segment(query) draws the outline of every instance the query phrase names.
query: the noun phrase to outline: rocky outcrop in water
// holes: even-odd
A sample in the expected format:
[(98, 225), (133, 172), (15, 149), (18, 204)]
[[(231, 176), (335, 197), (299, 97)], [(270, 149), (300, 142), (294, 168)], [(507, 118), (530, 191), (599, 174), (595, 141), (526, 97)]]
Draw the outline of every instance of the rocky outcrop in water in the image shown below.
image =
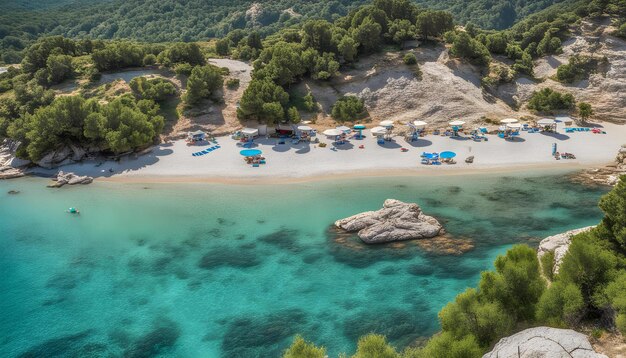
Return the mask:
[(57, 188), (61, 187), (67, 184), (68, 185), (85, 184), (89, 184), (93, 182), (93, 177), (87, 176), (80, 176), (70, 172), (65, 174), (63, 171), (59, 171), (56, 178), (52, 179), (56, 182), (47, 186)]
[(537, 255), (539, 259), (548, 252), (554, 252), (554, 265), (552, 271), (555, 274), (559, 272), (559, 268), (571, 242), (572, 237), (580, 233), (585, 232), (593, 228), (592, 226), (571, 230), (566, 232), (547, 237), (540, 242), (538, 249)]
[(358, 214), (335, 222), (335, 226), (343, 230), (350, 232), (356, 232), (360, 239), (366, 243), (371, 244), (386, 243), (396, 241), (430, 238), (445, 234), (445, 231), (442, 226), (435, 218), (425, 215), (417, 204), (411, 203), (405, 203), (401, 201), (393, 199), (387, 199), (384, 203), (383, 208), (377, 211), (371, 211)]
[(547, 327), (535, 327), (520, 332), (508, 337), (502, 338), (496, 345), (492, 351), (484, 355), (483, 358), (524, 358), (547, 357), (596, 358), (607, 358), (607, 356), (595, 352), (588, 339), (585, 335), (575, 331), (567, 329), (559, 329)]
[(588, 185), (590, 184), (614, 186), (618, 183), (621, 175), (626, 175), (626, 144), (623, 144), (619, 150), (614, 162), (603, 168), (598, 168), (585, 170), (573, 176), (572, 181)]

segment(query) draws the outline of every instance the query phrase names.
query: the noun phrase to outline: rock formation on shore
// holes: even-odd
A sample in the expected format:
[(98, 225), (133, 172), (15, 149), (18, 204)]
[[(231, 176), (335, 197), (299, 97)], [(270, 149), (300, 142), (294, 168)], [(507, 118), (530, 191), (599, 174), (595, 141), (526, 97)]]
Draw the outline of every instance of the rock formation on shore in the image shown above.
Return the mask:
[(377, 211), (371, 211), (358, 214), (335, 222), (335, 226), (349, 232), (356, 232), (360, 239), (366, 243), (371, 244), (385, 243), (404, 240), (432, 238), (446, 233), (442, 226), (435, 218), (425, 215), (417, 204), (411, 203), (406, 203), (393, 199), (387, 199), (384, 203), (383, 208)]
[(562, 357), (585, 358), (607, 358), (607, 356), (595, 352), (587, 337), (583, 334), (569, 329), (559, 329), (547, 327), (536, 327), (524, 330), (508, 337), (502, 338), (495, 346), (491, 352), (485, 354), (482, 358), (520, 358), (543, 357)]
[(31, 163), (29, 161), (20, 159), (15, 156), (15, 153), (20, 143), (6, 139), (0, 142), (0, 179), (10, 179), (24, 176), (24, 168)]
[(586, 227), (572, 230), (566, 232), (547, 237), (540, 242), (537, 252), (537, 255), (539, 259), (548, 252), (554, 252), (554, 265), (551, 271), (555, 274), (559, 272), (559, 268), (571, 242), (572, 237), (580, 233), (585, 232), (593, 228), (593, 226)]
[(617, 184), (621, 175), (626, 175), (626, 144), (623, 144), (619, 150), (614, 162), (603, 168), (600, 168), (585, 170), (573, 176), (571, 180), (584, 184), (595, 184), (613, 186)]
[(89, 184), (93, 182), (93, 178), (88, 176), (80, 176), (70, 172), (65, 174), (63, 171), (59, 171), (56, 178), (52, 179), (56, 182), (47, 186), (57, 188), (61, 187), (67, 184), (68, 185), (85, 184)]

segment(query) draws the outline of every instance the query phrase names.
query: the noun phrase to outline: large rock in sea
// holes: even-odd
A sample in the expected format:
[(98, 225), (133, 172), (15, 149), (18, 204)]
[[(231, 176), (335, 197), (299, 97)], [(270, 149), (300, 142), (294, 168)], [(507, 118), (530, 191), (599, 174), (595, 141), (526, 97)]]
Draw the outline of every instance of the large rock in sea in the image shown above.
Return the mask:
[(383, 208), (377, 211), (371, 211), (358, 214), (335, 222), (335, 226), (349, 232), (357, 232), (360, 239), (366, 243), (370, 244), (385, 243), (396, 241), (417, 239), (432, 238), (444, 234), (445, 231), (440, 223), (433, 217), (425, 215), (417, 204), (411, 203), (407, 203), (393, 199), (387, 199), (384, 203)]
[(537, 255), (539, 259), (548, 252), (554, 252), (554, 265), (551, 271), (555, 274), (558, 274), (559, 268), (571, 242), (572, 237), (580, 233), (585, 232), (595, 227), (593, 226), (592, 226), (571, 230), (566, 232), (547, 237), (540, 242), (537, 252)]
[(67, 184), (68, 185), (85, 184), (89, 184), (93, 182), (93, 177), (87, 176), (80, 176), (70, 172), (66, 173), (59, 171), (55, 179), (53, 179), (55, 182), (47, 186), (53, 188), (58, 188), (63, 186)]
[(607, 358), (607, 356), (595, 352), (588, 339), (585, 335), (569, 329), (559, 329), (547, 327), (535, 327), (520, 332), (508, 337), (502, 338), (495, 346), (492, 351), (484, 355), (483, 358), (582, 358)]

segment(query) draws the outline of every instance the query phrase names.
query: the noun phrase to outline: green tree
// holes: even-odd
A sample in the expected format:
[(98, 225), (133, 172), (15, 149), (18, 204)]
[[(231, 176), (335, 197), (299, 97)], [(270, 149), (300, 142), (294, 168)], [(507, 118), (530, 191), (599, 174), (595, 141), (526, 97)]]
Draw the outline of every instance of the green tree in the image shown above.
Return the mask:
[(148, 99), (157, 102), (163, 101), (177, 93), (176, 89), (170, 81), (162, 78), (148, 79), (144, 77), (137, 77), (132, 79), (129, 85), (138, 99)]
[(288, 121), (292, 123), (298, 123), (302, 120), (301, 119), (298, 109), (294, 106), (293, 106), (288, 109), (287, 116)]
[(59, 83), (68, 78), (72, 76), (73, 72), (72, 57), (68, 55), (52, 55), (47, 58), (46, 64), (48, 75), (48, 82), (54, 84)]
[(413, 65), (417, 64), (417, 59), (414, 53), (410, 52), (406, 54), (405, 55), (403, 58), (403, 62), (407, 65)]
[(424, 39), (428, 40), (429, 37), (438, 37), (449, 31), (454, 30), (454, 24), (452, 15), (448, 12), (444, 11), (436, 11), (428, 10), (420, 13), (416, 19), (416, 25), (417, 31)]
[(545, 88), (538, 91), (533, 92), (529, 101), (527, 107), (538, 112), (551, 112), (558, 110), (572, 109), (575, 102), (573, 95), (569, 93), (562, 94), (549, 88)]
[(460, 32), (453, 41), (453, 45), (451, 49), (451, 54), (456, 57), (460, 57), (468, 59), (471, 62), (479, 65), (488, 66), (491, 60), (491, 57), (487, 48), (483, 44), (472, 38), (465, 32)]
[(294, 339), (292, 344), (283, 354), (282, 358), (326, 358), (326, 349), (323, 347), (316, 347), (313, 343), (306, 341), (298, 334)]
[(399, 358), (399, 355), (394, 348), (387, 343), (386, 339), (383, 335), (369, 334), (360, 338), (357, 345), (357, 351), (351, 358)]
[(601, 198), (599, 205), (605, 215), (598, 229), (606, 234), (598, 236), (608, 237), (609, 241), (613, 243), (623, 251), (626, 251), (626, 181), (623, 175), (621, 179), (615, 187), (608, 193)]
[[(274, 115), (279, 115), (276, 110), (279, 105), (283, 109), (287, 104), (289, 100), (289, 96), (281, 86), (268, 79), (253, 79), (248, 87), (244, 92), (237, 113), (239, 119), (246, 120), (252, 119), (267, 121), (274, 124), (276, 119), (267, 110), (274, 110)], [(273, 109), (264, 105), (270, 103), (274, 103)]]
[(359, 45), (351, 36), (345, 35), (341, 40), (338, 45), (338, 52), (343, 58), (346, 62), (353, 62), (356, 58), (357, 53), (357, 49)]
[(585, 301), (579, 288), (574, 283), (567, 283), (560, 281), (556, 281), (547, 289), (541, 297), (537, 306), (537, 319), (542, 322), (551, 326), (564, 326), (564, 324), (573, 325), (579, 322), (585, 305)]
[(363, 100), (360, 99), (354, 96), (346, 96), (339, 98), (332, 108), (331, 114), (333, 118), (337, 121), (341, 122), (350, 121), (354, 121), (362, 117), (365, 111)]
[(224, 38), (216, 41), (215, 48), (216, 48), (216, 52), (218, 55), (225, 56), (229, 54), (230, 48), (230, 41), (228, 38)]
[(379, 48), (381, 41), (382, 27), (370, 17), (366, 17), (363, 21), (358, 27), (354, 29), (353, 36), (357, 43), (363, 48), (364, 52), (368, 53), (375, 52)]
[(422, 358), (470, 358), (479, 357), (482, 355), (483, 351), (475, 340), (474, 336), (470, 335), (464, 337), (460, 339), (456, 339), (450, 332), (443, 332), (442, 333), (431, 338), (423, 349), (415, 356)]
[(396, 43), (401, 44), (405, 41), (412, 40), (416, 38), (416, 27), (409, 20), (403, 19), (398, 19), (390, 22), (388, 33), (392, 41)]
[(197, 66), (193, 68), (187, 82), (187, 91), (182, 99), (189, 104), (194, 104), (203, 99), (208, 99), (219, 89), (223, 87), (223, 77), (219, 68), (212, 65), (208, 65), (204, 66)]
[(152, 66), (156, 64), (157, 60), (156, 56), (153, 54), (146, 54), (143, 59), (143, 65), (146, 66)]
[(330, 52), (335, 51), (335, 47), (332, 41), (332, 24), (324, 20), (312, 20), (306, 22), (302, 27), (302, 43), (305, 48), (313, 48), (320, 52)]
[(593, 110), (590, 104), (585, 102), (579, 102), (578, 105), (578, 110), (579, 114), (583, 121), (585, 121), (591, 116), (594, 114)]

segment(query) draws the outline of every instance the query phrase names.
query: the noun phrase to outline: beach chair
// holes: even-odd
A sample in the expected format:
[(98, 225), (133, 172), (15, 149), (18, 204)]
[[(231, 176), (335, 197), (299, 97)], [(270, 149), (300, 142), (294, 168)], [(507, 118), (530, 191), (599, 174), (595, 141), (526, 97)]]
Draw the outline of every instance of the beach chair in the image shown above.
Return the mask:
[(429, 165), (430, 163), (428, 159), (425, 158), (421, 160), (421, 164), (425, 165)]
[(377, 142), (378, 143), (376, 144), (383, 145), (385, 144), (385, 140), (383, 139), (378, 139)]

